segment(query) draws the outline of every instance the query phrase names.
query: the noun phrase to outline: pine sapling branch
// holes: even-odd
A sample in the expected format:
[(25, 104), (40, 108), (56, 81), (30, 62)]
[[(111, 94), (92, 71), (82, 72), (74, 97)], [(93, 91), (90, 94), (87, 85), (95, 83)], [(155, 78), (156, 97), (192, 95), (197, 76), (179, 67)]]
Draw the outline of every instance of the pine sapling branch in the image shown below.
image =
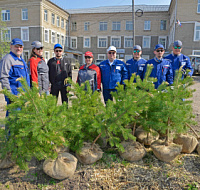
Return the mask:
[(193, 132), (196, 136), (198, 141), (200, 138), (200, 137), (197, 133), (193, 128), (192, 126), (187, 123), (185, 123)]

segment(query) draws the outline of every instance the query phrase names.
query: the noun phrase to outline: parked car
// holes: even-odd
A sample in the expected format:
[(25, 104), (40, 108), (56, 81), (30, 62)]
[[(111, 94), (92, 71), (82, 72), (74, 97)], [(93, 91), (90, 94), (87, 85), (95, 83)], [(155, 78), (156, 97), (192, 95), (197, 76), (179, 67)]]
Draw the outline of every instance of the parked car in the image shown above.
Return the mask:
[(192, 74), (196, 74), (196, 73), (200, 74), (200, 55), (191, 55), (187, 56), (190, 58), (191, 63), (194, 70), (194, 73)]

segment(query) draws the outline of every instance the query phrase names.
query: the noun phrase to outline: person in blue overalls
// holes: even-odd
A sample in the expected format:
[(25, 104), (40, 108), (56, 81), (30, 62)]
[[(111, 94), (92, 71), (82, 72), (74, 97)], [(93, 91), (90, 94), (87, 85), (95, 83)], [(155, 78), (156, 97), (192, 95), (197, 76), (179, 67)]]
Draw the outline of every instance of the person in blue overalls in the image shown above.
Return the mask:
[[(24, 46), (22, 40), (17, 38), (14, 38), (11, 42), (10, 49), (11, 51), (2, 58), (0, 62), (0, 80), (3, 89), (7, 89), (11, 93), (15, 95), (18, 95), (18, 88), (22, 86), (21, 82), (18, 80), (17, 79), (21, 77), (25, 78), (28, 85), (29, 87), (30, 85), (30, 80), (29, 76), (28, 67), (26, 63), (22, 57), (21, 56), (23, 52), (23, 48)], [(7, 103), (7, 105), (11, 103), (10, 99), (6, 96), (5, 95), (5, 99)], [(8, 117), (9, 113), (8, 109), (5, 116)], [(7, 130), (8, 128), (8, 126), (4, 126), (6, 127)]]
[(173, 53), (169, 55), (164, 58), (169, 61), (171, 63), (173, 72), (173, 80), (175, 77), (176, 70), (178, 70), (182, 65), (183, 77), (187, 69), (188, 69), (191, 71), (187, 74), (190, 76), (192, 76), (193, 72), (193, 68), (191, 64), (190, 59), (185, 55), (181, 54), (182, 48), (182, 42), (179, 40), (178, 40), (174, 42), (172, 49)]
[[(141, 58), (142, 51), (141, 46), (137, 45), (135, 45), (133, 49), (133, 58), (128, 60), (126, 63), (126, 67), (128, 71), (128, 79), (130, 80), (131, 77), (134, 72), (137, 76), (138, 74), (143, 81), (144, 72), (144, 68), (146, 64), (147, 61), (145, 59)], [(135, 79), (134, 82), (136, 81)]]
[[(163, 59), (163, 55), (165, 51), (164, 48), (165, 47), (161, 44), (157, 44), (155, 47), (154, 52), (155, 56), (154, 58), (147, 61), (144, 71), (144, 75), (145, 74), (147, 67), (148, 64), (152, 64), (153, 66), (152, 73), (151, 71), (150, 77), (152, 77), (157, 78), (157, 82), (153, 83), (155, 84), (155, 89), (157, 89), (162, 82), (167, 81), (169, 84), (170, 86), (173, 82), (173, 74), (172, 67), (169, 61)], [(144, 76), (143, 77), (144, 79)]]
[(108, 59), (100, 63), (99, 68), (100, 66), (101, 75), (101, 79), (103, 87), (103, 92), (104, 102), (106, 103), (109, 99), (112, 100), (111, 92), (114, 91), (116, 91), (117, 83), (118, 81), (120, 84), (124, 84), (124, 80), (128, 79), (128, 74), (125, 63), (123, 61), (116, 59), (116, 47), (112, 46), (111, 46), (107, 49), (107, 53)]

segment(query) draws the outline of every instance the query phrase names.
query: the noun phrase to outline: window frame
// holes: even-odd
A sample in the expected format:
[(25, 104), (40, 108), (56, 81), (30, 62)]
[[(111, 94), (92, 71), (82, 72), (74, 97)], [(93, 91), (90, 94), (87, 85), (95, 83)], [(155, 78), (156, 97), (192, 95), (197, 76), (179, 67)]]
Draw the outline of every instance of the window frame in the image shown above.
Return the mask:
[[(56, 42), (56, 32), (52, 30), (51, 31), (51, 43), (55, 44)], [(54, 36), (54, 40), (53, 41), (53, 36)], [(55, 35), (52, 34), (54, 33)]]
[[(90, 44), (92, 44), (90, 42), (91, 40), (89, 36), (84, 36), (83, 41), (83, 48), (90, 48)], [(87, 46), (85, 46), (86, 40), (87, 39), (89, 39), (89, 45)]]
[[(98, 36), (97, 41), (98, 39), (97, 43), (97, 47), (100, 48), (107, 48), (108, 46), (108, 37), (106, 36)], [(101, 39), (105, 39), (106, 45), (101, 47), (99, 45), (99, 40)]]
[(151, 21), (149, 20), (145, 20), (144, 23), (144, 30), (146, 31), (150, 31), (151, 29)]
[(85, 22), (84, 23), (84, 31), (89, 31), (90, 23), (89, 21)]
[(73, 31), (77, 31), (77, 22), (75, 21), (71, 23), (71, 30)]
[[(59, 43), (60, 45), (61, 35), (61, 34), (57, 32), (56, 37), (56, 43)], [(59, 37), (58, 38), (58, 36), (59, 36)]]
[[(29, 41), (29, 33), (29, 27), (21, 27), (21, 40), (24, 41)], [(28, 39), (25, 39), (23, 37), (23, 30), (25, 30), (25, 28), (28, 32), (27, 38), (28, 38)]]
[[(151, 46), (151, 36), (143, 36), (142, 47), (143, 48), (150, 48)], [(147, 46), (144, 45), (144, 39), (147, 38), (149, 39), (149, 45)]]
[[(44, 54), (44, 58), (46, 62), (47, 63), (50, 58), (50, 54), (49, 51), (45, 51)], [(49, 55), (47, 57), (49, 58), (46, 58), (46, 53)]]
[[(132, 36), (124, 36), (124, 48), (133, 48), (133, 37)], [(126, 46), (126, 39), (131, 38), (132, 39), (132, 45), (129, 46)], [(130, 40), (129, 40), (130, 41)], [(131, 43), (131, 42), (130, 43)]]
[[(195, 21), (194, 30), (194, 41), (200, 41), (200, 28), (199, 30), (197, 30), (196, 31), (196, 27), (200, 27), (200, 23), (196, 22)], [(197, 37), (197, 31), (198, 31), (199, 34), (198, 33), (199, 37), (197, 40), (196, 35)]]
[[(121, 36), (111, 36), (111, 45), (116, 47), (117, 48), (121, 48)], [(115, 46), (117, 45), (112, 43), (114, 38), (118, 38), (119, 40), (119, 46)]]
[[(129, 20), (126, 20), (126, 25), (125, 30), (128, 31), (132, 31), (133, 29), (133, 22)], [(128, 27), (127, 26), (131, 27), (129, 28), (131, 29), (127, 29)], [(128, 24), (128, 22), (129, 22), (129, 23)]]
[[(25, 61), (27, 63), (29, 59), (30, 55), (29, 50), (23, 50), (22, 57)], [(27, 62), (24, 56), (25, 53), (29, 53), (28, 54)]]
[(54, 26), (55, 24), (55, 14), (53, 12), (51, 15), (51, 22)]
[[(70, 47), (73, 49), (77, 49), (77, 37), (71, 37), (70, 40)], [(74, 43), (76, 43), (74, 48), (72, 45), (72, 40), (76, 40), (76, 42)]]
[(64, 29), (64, 18), (61, 18), (61, 28)]
[[(106, 60), (106, 56), (108, 55), (105, 54), (98, 54), (98, 58), (99, 60), (102, 59), (102, 60)], [(100, 56), (105, 57), (103, 59), (101, 58), (100, 57)]]
[(107, 31), (108, 22), (106, 21), (100, 21), (99, 24), (99, 31)]
[(48, 22), (48, 10), (46, 9), (44, 9), (44, 21)]
[(60, 27), (60, 16), (57, 15), (56, 19), (56, 23), (57, 27)]
[[(45, 42), (49, 43), (49, 29), (44, 29), (44, 42)], [(48, 38), (46, 41), (46, 33), (45, 33), (47, 30)]]
[(65, 37), (62, 33), (60, 36), (61, 45), (64, 46), (65, 44)]
[[(6, 21), (4, 22), (9, 21), (10, 21), (10, 10), (3, 10), (1, 11), (2, 21)], [(5, 19), (6, 16), (7, 19)], [(8, 11), (8, 12), (7, 13), (7, 11)]]
[[(167, 30), (167, 20), (160, 20), (160, 30), (162, 31), (165, 30), (163, 31)], [(166, 27), (163, 27), (161, 28), (162, 25)], [(162, 23), (163, 21), (163, 24)], [(165, 22), (165, 25), (164, 24)]]
[(198, 0), (197, 5), (197, 13), (200, 13), (200, 0)]
[[(11, 28), (7, 28), (5, 29), (1, 29), (1, 40), (4, 42), (11, 42)], [(9, 40), (6, 39), (8, 38), (4, 38), (4, 34), (7, 36), (8, 32), (7, 34), (8, 30), (10, 34), (9, 35)], [(5, 32), (6, 33), (4, 33), (4, 32)]]
[[(113, 21), (112, 24), (112, 30), (115, 31), (120, 31), (121, 29), (121, 21)], [(119, 28), (118, 29), (118, 27), (119, 27)]]
[[(159, 36), (158, 40), (158, 44), (162, 44), (166, 50), (167, 42), (167, 36)], [(165, 44), (163, 45), (160, 41), (160, 39), (165, 39)]]
[[(28, 12), (28, 8), (22, 8), (21, 11), (22, 16), (21, 14), (22, 18), (20, 19), (24, 20), (28, 20)], [(25, 18), (23, 17), (25, 13), (26, 17), (27, 15), (27, 18)], [(23, 10), (27, 9), (26, 10), (26, 11)]]

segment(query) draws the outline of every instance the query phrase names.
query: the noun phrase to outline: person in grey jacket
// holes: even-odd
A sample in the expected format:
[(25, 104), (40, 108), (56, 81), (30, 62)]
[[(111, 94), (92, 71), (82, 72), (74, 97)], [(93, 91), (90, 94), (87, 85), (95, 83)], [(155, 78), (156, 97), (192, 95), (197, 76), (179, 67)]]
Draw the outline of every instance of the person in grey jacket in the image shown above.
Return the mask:
[(31, 44), (33, 49), (32, 50), (31, 55), (29, 61), (30, 74), (31, 78), (31, 82), (35, 82), (38, 86), (40, 90), (40, 93), (45, 92), (48, 96), (49, 92), (49, 79), (48, 72), (49, 70), (47, 65), (43, 57), (42, 58), (43, 52), (43, 46), (40, 41), (35, 41)]

